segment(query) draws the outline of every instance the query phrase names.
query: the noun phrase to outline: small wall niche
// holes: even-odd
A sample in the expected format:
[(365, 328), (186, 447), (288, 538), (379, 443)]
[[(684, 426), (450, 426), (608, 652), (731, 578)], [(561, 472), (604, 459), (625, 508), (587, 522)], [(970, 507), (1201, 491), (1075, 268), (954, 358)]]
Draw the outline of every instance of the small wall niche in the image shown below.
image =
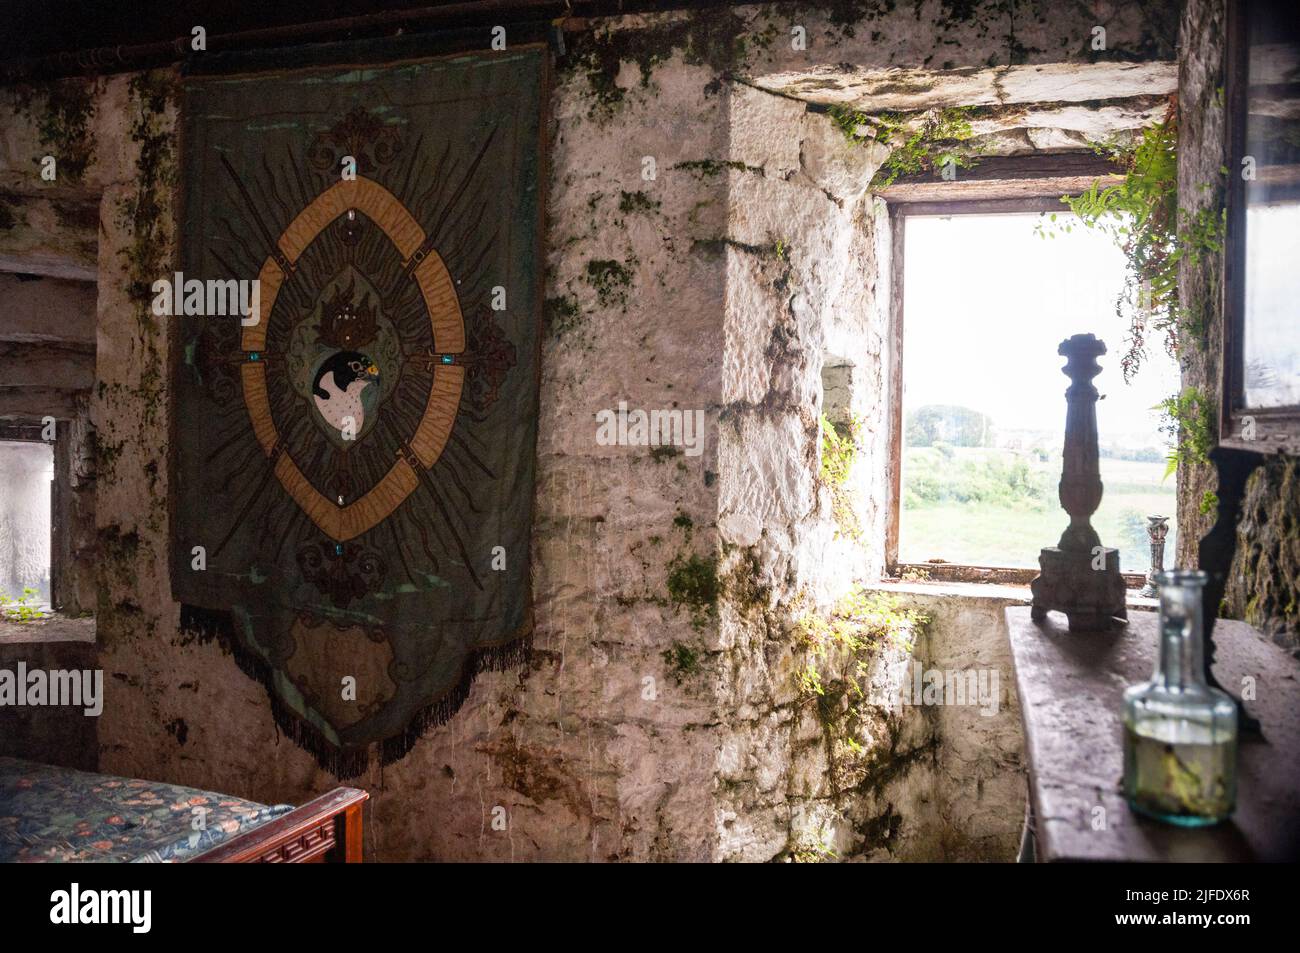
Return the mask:
[(822, 375), (822, 414), (839, 430), (847, 428), (851, 421), (854, 377), (854, 365), (848, 359), (827, 354), (823, 364)]

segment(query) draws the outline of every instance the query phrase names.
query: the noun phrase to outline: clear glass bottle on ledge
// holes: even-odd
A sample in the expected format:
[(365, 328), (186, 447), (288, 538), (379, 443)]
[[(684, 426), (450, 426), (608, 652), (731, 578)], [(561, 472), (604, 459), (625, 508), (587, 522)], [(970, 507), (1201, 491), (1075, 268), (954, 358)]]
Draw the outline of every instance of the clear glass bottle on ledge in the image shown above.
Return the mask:
[(1203, 664), (1202, 591), (1207, 576), (1202, 572), (1177, 570), (1158, 574), (1160, 617), (1159, 659), (1151, 681), (1127, 689), (1124, 698), (1124, 794), (1133, 811), (1172, 824), (1193, 827), (1216, 824), (1230, 817), (1236, 801), (1237, 713), (1236, 703), (1225, 693), (1206, 685)]

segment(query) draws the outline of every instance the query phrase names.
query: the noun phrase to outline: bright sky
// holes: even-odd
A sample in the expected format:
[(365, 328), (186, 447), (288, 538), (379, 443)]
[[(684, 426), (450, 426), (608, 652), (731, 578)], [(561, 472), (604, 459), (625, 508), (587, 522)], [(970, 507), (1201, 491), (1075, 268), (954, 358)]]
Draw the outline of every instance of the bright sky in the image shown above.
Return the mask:
[[(934, 403), (959, 404), (990, 414), (998, 430), (1030, 429), (1063, 431), (1067, 382), (1056, 347), (1071, 334), (1092, 332), (1106, 342), (1108, 353), (1100, 359), (1102, 373), (1093, 381), (1105, 399), (1097, 403), (1101, 443), (1166, 445), (1158, 430), (1159, 414), (1150, 408), (1178, 390), (1177, 367), (1165, 352), (1160, 334), (1148, 337), (1148, 360), (1131, 385), (1124, 383), (1118, 360), (1124, 352), (1127, 323), (1115, 314), (1115, 301), (1124, 281), (1124, 257), (1108, 235), (1080, 227), (1051, 239), (1035, 234), (1039, 214), (911, 216), (906, 221), (904, 399), (906, 409)], [(1073, 217), (1058, 213), (1058, 224)]]
[(1300, 300), (1300, 208), (1296, 202), (1269, 206), (1252, 206), (1247, 209), (1247, 244), (1246, 312), (1251, 319), (1245, 323), (1244, 356), (1247, 366), (1246, 406), (1251, 407), (1278, 407), (1300, 403), (1300, 348), (1296, 345), (1297, 305)]

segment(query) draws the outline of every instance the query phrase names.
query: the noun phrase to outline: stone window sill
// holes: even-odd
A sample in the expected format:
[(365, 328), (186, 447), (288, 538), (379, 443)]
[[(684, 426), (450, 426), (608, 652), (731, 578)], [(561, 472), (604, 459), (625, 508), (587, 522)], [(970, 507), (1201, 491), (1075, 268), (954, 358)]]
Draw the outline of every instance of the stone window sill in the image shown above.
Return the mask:
[(23, 623), (7, 620), (0, 620), (0, 645), (64, 642), (94, 642), (96, 638), (96, 621), (92, 616), (72, 617), (55, 614), (44, 618)]
[[(886, 591), (909, 595), (937, 597), (955, 597), (968, 599), (987, 600), (1008, 605), (1029, 605), (1031, 601), (1030, 587), (1026, 585), (976, 582), (883, 580), (869, 587), (876, 590)], [(1158, 609), (1158, 600), (1137, 595), (1137, 590), (1129, 589), (1127, 593), (1126, 604), (1130, 609), (1153, 611)]]

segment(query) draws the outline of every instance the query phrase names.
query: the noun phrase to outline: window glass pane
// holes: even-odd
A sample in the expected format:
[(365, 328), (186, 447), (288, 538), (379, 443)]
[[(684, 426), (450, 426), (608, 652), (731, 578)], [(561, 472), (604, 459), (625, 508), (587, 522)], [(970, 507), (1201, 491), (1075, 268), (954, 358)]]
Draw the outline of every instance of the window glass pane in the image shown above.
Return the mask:
[(1093, 522), (1105, 545), (1120, 548), (1123, 570), (1142, 573), (1149, 567), (1146, 516), (1171, 516), (1166, 564), (1174, 552), (1175, 478), (1163, 479), (1169, 449), (1155, 405), (1178, 390), (1178, 368), (1159, 340), (1149, 341), (1146, 363), (1128, 385), (1119, 370), (1128, 328), (1114, 306), (1124, 283), (1124, 257), (1109, 237), (1080, 227), (1048, 239), (1037, 233), (1039, 214), (908, 217), (905, 226), (903, 396), (904, 422), (899, 557), (904, 562), (943, 561), (988, 566), (1036, 567), (1039, 549), (1056, 543), (1069, 521), (1057, 498), (1064, 433), (1066, 379), (1056, 347), (1071, 334), (1093, 332), (1108, 345), (1095, 383), (1103, 398), (1097, 405), (1104, 497)]
[(1300, 166), (1300, 17), (1293, 3), (1251, 3), (1247, 7), (1248, 54), (1244, 154), (1254, 162), (1254, 175), (1246, 176), (1243, 169), (1245, 208), (1245, 306), (1241, 336), (1244, 408), (1248, 410), (1300, 406), (1300, 324), (1295, 315), (1300, 291), (1300, 181), (1296, 171)]
[(28, 596), (28, 604), (48, 605), (50, 599), (51, 531), (51, 484), (53, 477), (53, 448), (50, 444), (22, 441), (0, 441), (0, 594), (15, 599), (22, 597), (24, 589), (36, 589), (36, 596)]
[(1246, 315), (1243, 338), (1244, 402), (1246, 408), (1273, 408), (1300, 405), (1300, 335), (1296, 331), (1296, 303), (1300, 298), (1300, 268), (1295, 267), (1300, 258), (1300, 206), (1300, 202), (1249, 206), (1246, 211)]

